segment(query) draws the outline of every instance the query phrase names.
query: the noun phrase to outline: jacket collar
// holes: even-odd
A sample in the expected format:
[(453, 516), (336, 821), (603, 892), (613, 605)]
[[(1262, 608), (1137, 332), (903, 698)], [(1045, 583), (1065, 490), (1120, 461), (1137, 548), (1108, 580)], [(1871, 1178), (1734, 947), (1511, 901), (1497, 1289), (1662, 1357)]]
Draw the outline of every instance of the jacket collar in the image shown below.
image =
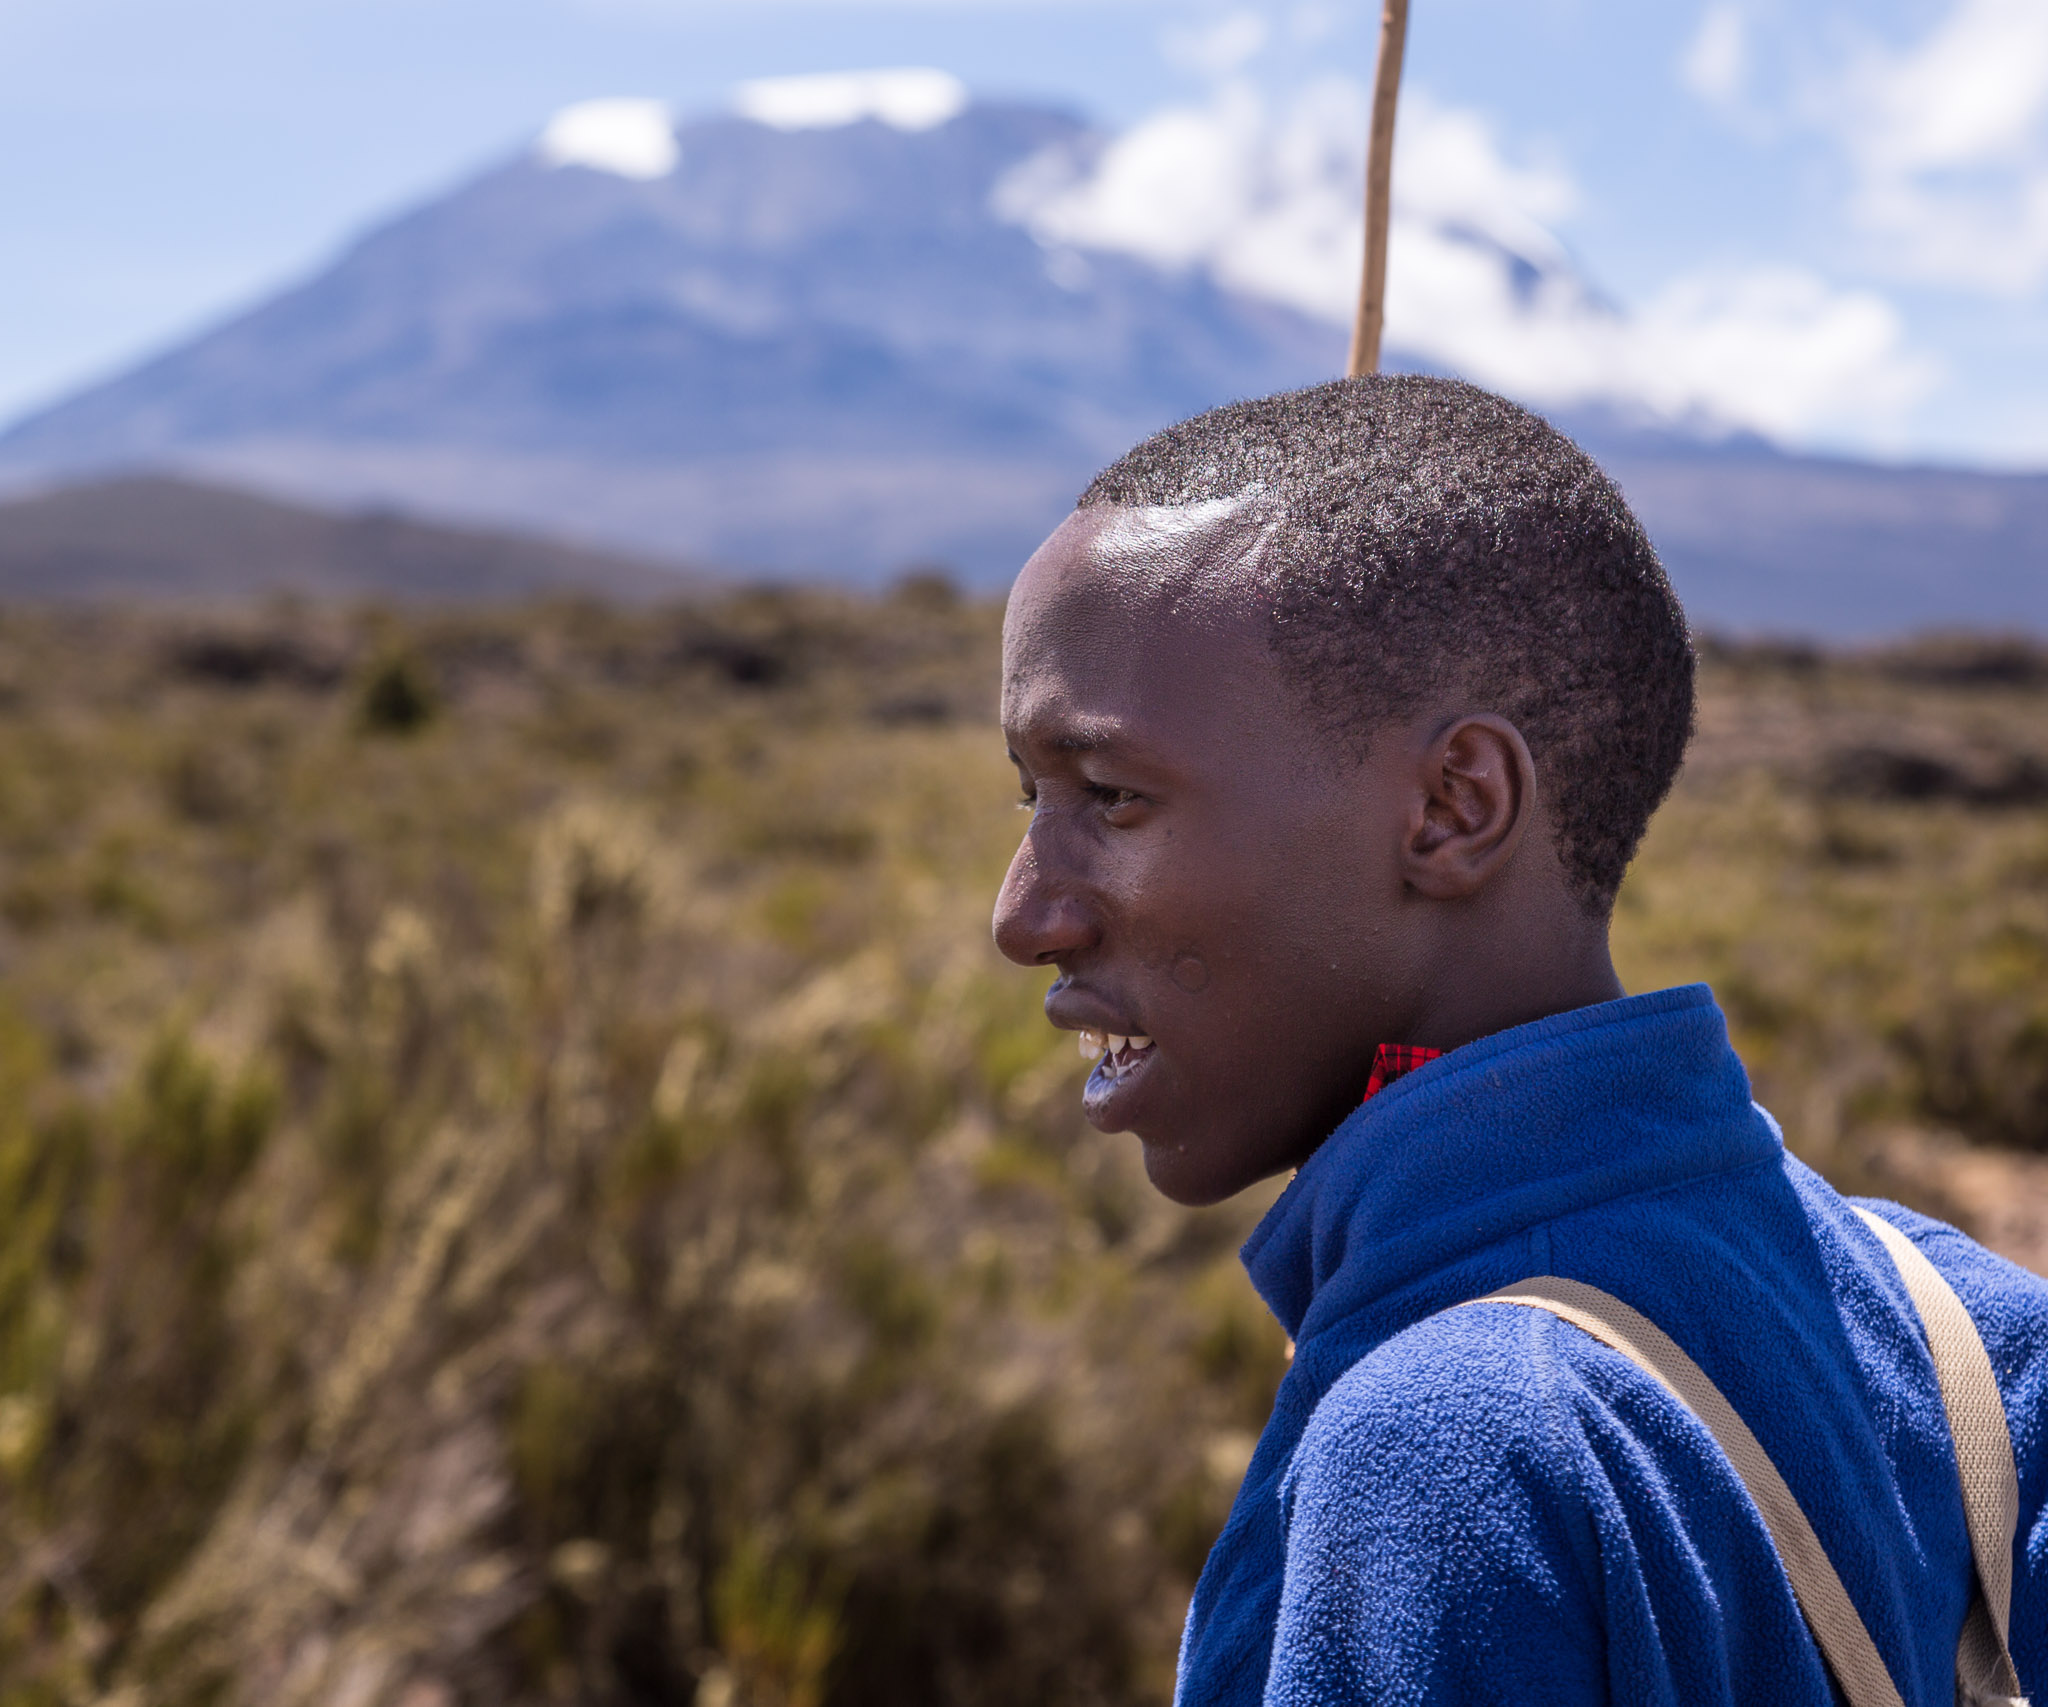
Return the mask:
[(1707, 986), (1694, 984), (1561, 1013), (1458, 1048), (1400, 1078), (1347, 1118), (1308, 1160), (1244, 1246), (1243, 1258), (1255, 1286), (1291, 1336), (1304, 1348), (1319, 1330), (1505, 1238), (1586, 1207), (1753, 1164), (1782, 1149), (1776, 1128), (1751, 1101), (1749, 1082)]

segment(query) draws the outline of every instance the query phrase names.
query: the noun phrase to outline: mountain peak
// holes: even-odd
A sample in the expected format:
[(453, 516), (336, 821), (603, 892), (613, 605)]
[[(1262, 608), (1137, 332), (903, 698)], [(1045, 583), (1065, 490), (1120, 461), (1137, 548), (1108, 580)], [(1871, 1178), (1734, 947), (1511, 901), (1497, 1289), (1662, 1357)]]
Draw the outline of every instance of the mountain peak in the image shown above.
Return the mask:
[[(952, 74), (933, 68), (911, 67), (840, 72), (756, 79), (740, 84), (733, 94), (732, 109), (739, 117), (781, 132), (832, 130), (870, 120), (908, 134), (934, 129), (961, 115), (972, 102), (967, 86)], [(534, 145), (534, 158), (547, 167), (579, 167), (647, 183), (671, 176), (681, 159), (676, 115), (658, 98), (614, 96), (583, 100), (560, 109), (545, 125)]]
[[(0, 488), (154, 467), (352, 508), (372, 504), (598, 539), (638, 553), (872, 582), (913, 561), (946, 562), (984, 584), (1008, 578), (1102, 464), (1148, 433), (1215, 403), (1319, 381), (1339, 372), (1356, 269), (1358, 111), (1304, 107), (1282, 130), (1228, 102), (1111, 137), (1050, 106), (975, 101), (943, 71), (891, 71), (780, 79), (742, 87), (732, 110), (679, 124), (659, 101), (611, 97), (558, 112), (534, 150), (371, 232), (319, 275), (199, 338), (0, 433)], [(1709, 622), (1847, 632), (1926, 619), (2039, 622), (2048, 483), (1775, 460), (1754, 441), (1700, 447), (1689, 430), (1646, 437), (1633, 417), (1599, 423), (1595, 436), (1671, 564), (1694, 615)], [(1634, 343), (1558, 247), (1510, 217), (1546, 187), (1487, 176), (1472, 126), (1413, 100), (1404, 119), (1406, 159), (1437, 164), (1432, 197), (1411, 200), (1398, 231), (1414, 326), (1457, 331), (1423, 352), (1444, 369), (1477, 349), (1486, 377), (1526, 396), (1603, 400), (1615, 371), (1666, 374), (1677, 339)], [(1691, 391), (1666, 387), (1654, 418), (1685, 422)]]
[(669, 176), (680, 159), (673, 117), (664, 103), (648, 98), (614, 97), (582, 101), (559, 110), (545, 127), (534, 148), (543, 164), (557, 167), (576, 166), (606, 172), (632, 180), (651, 181)]
[(785, 79), (743, 87), (735, 111), (678, 124), (658, 101), (613, 97), (558, 112), (533, 151), (366, 235), (321, 275), (158, 359), (18, 425), (0, 439), (0, 483), (23, 485), (152, 466), (345, 506), (372, 504), (539, 527), (656, 555), (874, 580), (910, 561), (946, 561), (974, 579), (1007, 577), (1101, 464), (1147, 433), (1216, 401), (1324, 378), (1342, 362), (1338, 331), (1135, 256), (1054, 251), (990, 206), (994, 187), (1024, 159), (1087, 133), (1082, 120), (1052, 108), (980, 101), (941, 71), (896, 71)]
[(967, 86), (950, 73), (932, 68), (898, 68), (764, 78), (742, 83), (735, 94), (734, 109), (743, 117), (779, 130), (833, 129), (870, 119), (909, 133), (932, 129), (958, 116), (971, 103)]

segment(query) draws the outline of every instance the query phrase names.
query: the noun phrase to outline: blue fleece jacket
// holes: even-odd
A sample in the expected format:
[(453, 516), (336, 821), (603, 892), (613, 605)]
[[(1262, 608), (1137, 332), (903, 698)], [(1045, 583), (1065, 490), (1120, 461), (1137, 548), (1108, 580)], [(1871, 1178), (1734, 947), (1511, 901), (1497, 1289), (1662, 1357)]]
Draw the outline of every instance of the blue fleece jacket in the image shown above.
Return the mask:
[[(1352, 1115), (1305, 1165), (1244, 1248), (1252, 1280), (1298, 1346), (1244, 1484), (1198, 1586), (1183, 1639), (1179, 1703), (1335, 1707), (1351, 1703), (1828, 1705), (1832, 1687), (1754, 1507), (1702, 1426), (1659, 1386), (1616, 1353), (1545, 1313), (1501, 1304), (1445, 1309), (1534, 1274), (1564, 1275), (1608, 1290), (1658, 1322), (1707, 1371), (1760, 1439), (1810, 1518), (1910, 1707), (1946, 1707), (1973, 1572), (1945, 1415), (1919, 1322), (1886, 1254), (1842, 1198), (1785, 1152), (1777, 1126), (1755, 1103), (1709, 991), (1693, 986), (1576, 1010), (1463, 1047), (1401, 1079)], [(1936, 1221), (1873, 1202), (1916, 1241), (1968, 1304), (1990, 1351), (2014, 1434), (2021, 1498), (2011, 1642), (2023, 1684), (2048, 1695), (2048, 1286)]]

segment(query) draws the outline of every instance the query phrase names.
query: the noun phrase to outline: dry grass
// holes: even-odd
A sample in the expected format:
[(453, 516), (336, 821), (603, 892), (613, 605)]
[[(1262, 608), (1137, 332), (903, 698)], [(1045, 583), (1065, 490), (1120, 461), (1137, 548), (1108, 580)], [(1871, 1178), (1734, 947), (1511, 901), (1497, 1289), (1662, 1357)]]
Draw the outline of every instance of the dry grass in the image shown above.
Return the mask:
[[(88, 616), (0, 621), (0, 1701), (389, 1706), (693, 1701), (717, 1707), (1164, 1701), (1181, 1607), (1277, 1380), (1284, 1348), (1234, 1265), (1255, 1202), (1188, 1216), (1149, 1195), (1126, 1144), (1090, 1136), (1075, 1117), (1079, 1065), (1041, 1023), (1038, 988), (987, 947), (987, 903), (1018, 826), (991, 715), (995, 614), (924, 585), (877, 605), (789, 594), (631, 618), (576, 607), (408, 621), (284, 610), (195, 626)], [(1848, 1183), (1881, 1182), (2033, 1252), (2048, 1114), (2048, 820), (2026, 770), (2048, 747), (2048, 695), (2027, 660), (1960, 645), (1897, 659), (1715, 658), (1700, 751), (1624, 899), (1618, 943), (1632, 986), (1711, 977), (1794, 1144)]]

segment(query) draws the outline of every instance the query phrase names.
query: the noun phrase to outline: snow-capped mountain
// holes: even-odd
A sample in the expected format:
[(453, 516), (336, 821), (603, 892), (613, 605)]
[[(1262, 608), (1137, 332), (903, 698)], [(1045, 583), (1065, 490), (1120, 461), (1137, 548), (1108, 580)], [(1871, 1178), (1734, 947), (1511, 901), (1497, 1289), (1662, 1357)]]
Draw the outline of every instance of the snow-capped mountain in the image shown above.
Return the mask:
[(1045, 151), (1085, 145), (1087, 127), (1060, 113), (1010, 105), (938, 105), (897, 83), (846, 112), (805, 109), (786, 83), (755, 92), (753, 109), (676, 127), (640, 103), (604, 103), (563, 114), (531, 153), (370, 234), (318, 277), (154, 362), (29, 420), (0, 439), (0, 469), (14, 475), (165, 465), (323, 499), (371, 500), (537, 525), (681, 557), (828, 575), (873, 576), (923, 557), (988, 577), (1011, 570), (1097, 467), (1142, 434), (1221, 399), (1326, 378), (1341, 360), (1341, 334), (1297, 312), (1221, 289), (1202, 270), (1162, 268), (1140, 257), (1045, 244), (995, 207), (998, 185)]
[[(18, 489), (136, 468), (163, 469), (331, 504), (371, 504), (544, 531), (669, 558), (805, 576), (872, 581), (912, 563), (944, 563), (985, 586), (1003, 582), (1098, 467), (1146, 432), (1217, 402), (1316, 381), (1339, 371), (1358, 240), (1355, 95), (1333, 85), (1277, 122), (1231, 97), (1111, 136), (1055, 109), (975, 101), (941, 72), (779, 79), (742, 88), (731, 111), (677, 125), (655, 102), (606, 100), (567, 109), (522, 156), (366, 235), (317, 276), (165, 355), (0, 433), (0, 485)], [(1395, 363), (1466, 373), (1557, 412), (1623, 480), (1702, 625), (1848, 636), (1934, 623), (2048, 626), (2048, 480), (1793, 458), (1729, 427), (1774, 423), (1739, 405), (1765, 394), (1794, 410), (1807, 380), (1844, 397), (1843, 371), (1886, 336), (1859, 306), (1761, 280), (1734, 306), (1690, 298), (1626, 314), (1586, 280), (1544, 221), (1567, 193), (1538, 170), (1506, 167), (1472, 119), (1419, 104), (1405, 111), (1390, 307)], [(1763, 367), (1776, 387), (1730, 382)]]

